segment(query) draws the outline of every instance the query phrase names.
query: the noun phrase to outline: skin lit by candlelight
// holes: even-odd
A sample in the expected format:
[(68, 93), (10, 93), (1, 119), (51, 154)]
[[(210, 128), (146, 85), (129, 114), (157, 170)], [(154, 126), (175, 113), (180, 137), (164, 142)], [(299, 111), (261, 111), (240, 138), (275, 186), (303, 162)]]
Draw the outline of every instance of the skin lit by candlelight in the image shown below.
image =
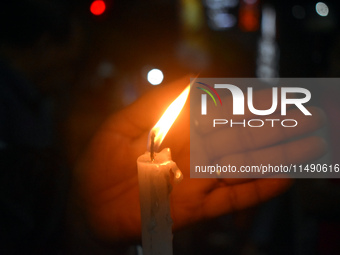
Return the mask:
[[(151, 128), (150, 134), (154, 134), (155, 135), (154, 142), (154, 150), (157, 151), (162, 142), (170, 128), (174, 122), (184, 106), (189, 94), (190, 89), (190, 85), (188, 85), (184, 91), (174, 100), (166, 110), (160, 119), (152, 129)], [(149, 135), (150, 138), (153, 135)], [(148, 143), (151, 144), (151, 142)]]

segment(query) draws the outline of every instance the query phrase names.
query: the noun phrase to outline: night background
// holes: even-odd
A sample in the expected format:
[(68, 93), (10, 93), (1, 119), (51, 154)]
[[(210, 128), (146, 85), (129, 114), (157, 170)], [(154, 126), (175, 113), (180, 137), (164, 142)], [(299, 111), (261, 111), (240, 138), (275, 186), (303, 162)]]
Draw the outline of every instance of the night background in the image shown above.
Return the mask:
[[(8, 59), (14, 59), (13, 66), (39, 88), (50, 100), (47, 107), (53, 108), (55, 113), (52, 125), (56, 127), (61, 138), (56, 141), (67, 159), (65, 164), (73, 165), (96, 131), (110, 114), (122, 109), (153, 88), (147, 78), (148, 72), (155, 68), (163, 71), (164, 79), (158, 87), (187, 75), (203, 77), (256, 77), (260, 78), (285, 77), (340, 77), (340, 52), (339, 21), (340, 5), (338, 1), (305, 1), (213, 0), (136, 0), (122, 1), (114, 0), (94, 1), (57, 1), (29, 0), (3, 4), (0, 8), (1, 64), (5, 66)], [(174, 254), (259, 255), (332, 255), (340, 254), (340, 188), (338, 179), (299, 179), (282, 195), (258, 206), (190, 226), (174, 234)], [(138, 254), (138, 241), (131, 244), (127, 250), (121, 251), (84, 234), (81, 226), (71, 226), (71, 233), (65, 234), (62, 244), (52, 242), (50, 249), (58, 251), (54, 254)], [(338, 130), (340, 126), (340, 88), (336, 87), (311, 88), (313, 102), (323, 108), (329, 117), (328, 131), (330, 144), (329, 162), (339, 163), (340, 141)], [(61, 187), (67, 186), (70, 178), (66, 172), (61, 178)], [(8, 66), (1, 68), (5, 78)], [(1, 237), (7, 235), (0, 227)], [(58, 198), (53, 203), (64, 203)], [(58, 191), (67, 194), (67, 188)], [(38, 148), (41, 142), (35, 140)], [(104, 2), (105, 8), (101, 11)]]

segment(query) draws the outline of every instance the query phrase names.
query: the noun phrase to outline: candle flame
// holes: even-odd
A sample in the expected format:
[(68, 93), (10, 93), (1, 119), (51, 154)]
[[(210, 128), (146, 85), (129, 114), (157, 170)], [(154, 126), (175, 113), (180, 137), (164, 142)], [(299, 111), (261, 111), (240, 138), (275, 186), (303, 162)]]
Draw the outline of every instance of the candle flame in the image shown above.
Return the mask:
[(151, 130), (149, 136), (149, 145), (150, 147), (152, 134), (154, 134), (154, 149), (156, 152), (164, 139), (170, 128), (178, 116), (184, 106), (189, 94), (190, 89), (190, 85), (188, 85), (185, 89), (170, 105), (156, 124)]

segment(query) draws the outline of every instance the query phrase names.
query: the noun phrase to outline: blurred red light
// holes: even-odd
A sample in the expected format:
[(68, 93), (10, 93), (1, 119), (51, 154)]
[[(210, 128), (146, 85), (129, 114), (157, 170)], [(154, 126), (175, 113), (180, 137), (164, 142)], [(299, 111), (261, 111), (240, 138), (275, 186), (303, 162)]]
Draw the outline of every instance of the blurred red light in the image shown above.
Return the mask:
[(250, 10), (252, 9), (248, 10), (242, 10), (244, 11), (240, 12), (239, 21), (239, 26), (245, 31), (251, 32), (253, 31), (257, 31), (259, 28), (259, 17), (258, 13), (254, 10)]
[(240, 6), (239, 13), (239, 27), (244, 31), (249, 32), (253, 32), (258, 30), (260, 25), (260, 8), (259, 1), (257, 0), (251, 0), (253, 1), (247, 0), (249, 1), (242, 1)]
[(96, 0), (94, 1), (93, 1), (90, 7), (90, 9), (91, 13), (95, 15), (99, 15), (103, 14), (106, 8), (105, 2), (101, 0)]

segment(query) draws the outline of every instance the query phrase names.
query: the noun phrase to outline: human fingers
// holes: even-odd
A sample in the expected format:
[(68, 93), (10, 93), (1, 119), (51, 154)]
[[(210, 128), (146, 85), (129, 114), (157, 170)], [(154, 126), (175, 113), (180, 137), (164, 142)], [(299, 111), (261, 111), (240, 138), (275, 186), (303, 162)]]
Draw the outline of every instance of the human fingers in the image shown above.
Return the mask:
[(313, 136), (290, 142), (247, 152), (227, 155), (223, 157), (215, 162), (221, 166), (228, 165), (235, 166), (236, 172), (232, 174), (221, 172), (220, 177), (224, 176), (234, 178), (239, 178), (266, 177), (257, 172), (255, 173), (244, 173), (241, 171), (241, 167), (266, 165), (277, 166), (283, 165), (300, 164), (317, 159), (325, 154), (327, 149), (325, 141), (319, 137)]
[[(119, 112), (118, 116), (121, 120), (121, 122), (125, 121), (126, 125), (121, 125), (121, 130), (124, 134), (127, 130), (131, 132), (131, 126), (135, 130), (142, 131), (149, 130), (155, 125), (167, 108), (180, 94), (190, 83), (190, 77), (185, 77), (180, 79), (166, 85), (158, 87), (152, 90), (140, 98), (134, 103), (128, 107), (123, 110)], [(133, 134), (139, 135), (140, 132), (133, 132)]]
[(260, 179), (254, 180), (250, 182), (234, 185), (226, 186), (222, 186), (214, 190), (209, 194), (208, 194), (202, 207), (202, 214), (204, 218), (211, 218), (219, 216), (228, 213), (239, 210), (256, 205), (278, 195), (283, 192), (289, 187), (293, 180), (289, 179), (281, 178), (283, 179)]
[(221, 128), (215, 132), (214, 132), (202, 137), (205, 150), (208, 156), (212, 160), (233, 153), (237, 153), (249, 151), (273, 145), (295, 137), (309, 133), (318, 129), (325, 123), (325, 116), (321, 109), (314, 107), (310, 107), (307, 109), (311, 112), (312, 116), (303, 115), (299, 109), (294, 109), (287, 112), (286, 119), (292, 119), (296, 120), (298, 124), (294, 127), (285, 127), (278, 121), (272, 122), (265, 119), (275, 120), (279, 120), (281, 116), (277, 114), (261, 119), (265, 123), (262, 127), (238, 126), (231, 128)]
[[(232, 110), (237, 106), (233, 106), (234, 100), (231, 95), (227, 95), (222, 98), (223, 105), (214, 106), (213, 102), (208, 99), (207, 106), (207, 115), (203, 116), (201, 114), (201, 102), (192, 101), (191, 106), (191, 119), (192, 125), (199, 133), (203, 135), (214, 131), (211, 127), (212, 120), (217, 119), (225, 118), (226, 119), (232, 117), (234, 122), (238, 122), (243, 121), (243, 118), (247, 120), (255, 116), (246, 106), (244, 110), (244, 114), (240, 115), (232, 115)], [(269, 109), (273, 106), (272, 97), (272, 89), (264, 89), (264, 90), (253, 91), (253, 105), (258, 109)], [(274, 113), (277, 113), (280, 109), (280, 103), (277, 103), (277, 107)], [(217, 126), (214, 130), (218, 129), (223, 128), (222, 126)], [(197, 93), (196, 91), (192, 91), (192, 93)], [(245, 93), (245, 98), (247, 97), (247, 93)], [(194, 95), (193, 98), (197, 98)], [(289, 104), (288, 107), (292, 107)], [(255, 117), (258, 118), (258, 116)]]

